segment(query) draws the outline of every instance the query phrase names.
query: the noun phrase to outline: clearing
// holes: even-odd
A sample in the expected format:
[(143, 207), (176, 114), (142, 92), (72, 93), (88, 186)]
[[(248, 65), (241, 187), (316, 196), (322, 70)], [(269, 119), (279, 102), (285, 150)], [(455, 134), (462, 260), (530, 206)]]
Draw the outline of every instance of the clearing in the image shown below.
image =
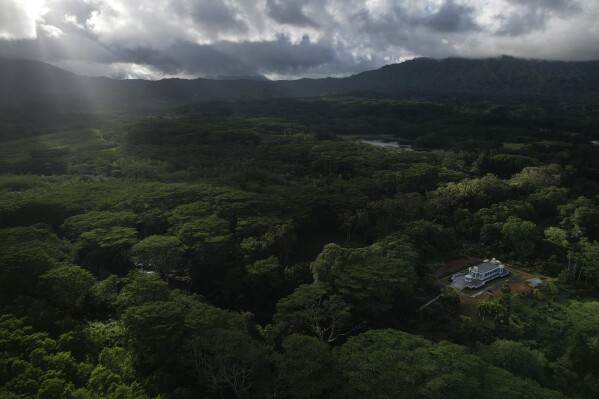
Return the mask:
[[(501, 287), (507, 282), (513, 294), (519, 294), (531, 291), (534, 289), (527, 284), (527, 280), (536, 277), (540, 278), (545, 282), (548, 278), (521, 270), (507, 264), (507, 268), (510, 270), (510, 274), (505, 277), (490, 281), (487, 285), (475, 290), (467, 289), (461, 291), (459, 296), (461, 303), (475, 304), (484, 299), (494, 296), (499, 296), (501, 293)], [(471, 266), (481, 263), (484, 259), (473, 257), (465, 256), (449, 260), (433, 273), (443, 284), (448, 285), (451, 283), (450, 276), (455, 273), (459, 272), (466, 269)]]

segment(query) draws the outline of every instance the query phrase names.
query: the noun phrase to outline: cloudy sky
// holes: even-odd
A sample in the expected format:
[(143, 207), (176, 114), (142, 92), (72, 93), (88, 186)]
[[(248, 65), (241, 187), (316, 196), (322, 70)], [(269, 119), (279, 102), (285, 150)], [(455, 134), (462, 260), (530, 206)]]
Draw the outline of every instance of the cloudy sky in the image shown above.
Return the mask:
[(343, 76), (420, 56), (440, 58), (451, 56), (486, 57), (506, 54), (520, 57), (571, 60), (599, 59), (599, 0), (0, 0), (0, 57), (42, 60), (83, 75), (103, 75), (122, 78), (202, 77), (263, 75), (274, 79), (304, 77)]

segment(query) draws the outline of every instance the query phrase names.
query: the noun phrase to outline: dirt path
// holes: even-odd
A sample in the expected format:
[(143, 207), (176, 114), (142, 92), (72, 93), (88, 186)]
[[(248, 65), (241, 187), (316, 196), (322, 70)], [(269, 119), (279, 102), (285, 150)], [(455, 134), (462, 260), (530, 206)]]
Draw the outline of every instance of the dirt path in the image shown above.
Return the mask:
[[(510, 283), (510, 287), (513, 293), (516, 294), (528, 292), (534, 289), (529, 286), (527, 280), (538, 276), (521, 270), (516, 270), (520, 274), (520, 278), (516, 281)], [(541, 279), (544, 281), (547, 279), (543, 278)]]

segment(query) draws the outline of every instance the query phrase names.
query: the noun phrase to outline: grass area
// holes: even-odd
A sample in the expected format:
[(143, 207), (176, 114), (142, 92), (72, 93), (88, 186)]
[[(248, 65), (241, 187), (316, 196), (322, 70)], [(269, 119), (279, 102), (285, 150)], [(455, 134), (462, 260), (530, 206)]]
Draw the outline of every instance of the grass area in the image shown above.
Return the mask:
[(567, 309), (570, 302), (569, 298), (563, 293), (551, 293), (544, 289), (540, 289), (528, 295), (517, 295), (512, 297), (512, 315), (510, 318), (511, 325), (519, 329), (524, 329), (533, 322), (537, 327), (535, 333), (537, 340), (544, 342), (549, 353), (559, 353), (562, 347), (565, 343), (561, 337), (564, 328), (567, 323)]
[[(375, 140), (379, 139), (382, 140), (403, 141), (399, 139), (392, 134), (375, 134), (377, 135), (369, 134), (341, 134), (336, 137), (342, 140), (358, 140), (362, 139)], [(408, 140), (402, 140), (406, 142)]]
[(96, 149), (100, 146), (107, 144), (99, 129), (83, 129), (52, 133), (15, 140), (4, 141), (0, 147), (0, 159), (7, 163), (12, 163), (22, 161), (28, 159), (37, 151), (55, 151), (76, 152)]
[(442, 284), (449, 285), (451, 284), (451, 275), (449, 275), (445, 277), (440, 280), (439, 280)]
[(566, 308), (570, 301), (568, 297), (564, 295), (551, 295), (541, 289), (539, 294), (532, 296), (515, 296), (513, 300), (513, 306), (514, 312), (520, 316), (522, 316), (530, 318), (537, 317), (542, 314), (550, 324), (560, 323), (566, 318)]
[(504, 142), (503, 145), (504, 148), (511, 150), (520, 150), (527, 146), (529, 144), (527, 143), (522, 143), (508, 142)]
[(480, 288), (474, 289), (464, 288), (461, 292), (467, 295), (472, 296), (485, 291), (492, 291), (496, 289), (504, 283), (520, 276), (519, 273), (510, 270), (510, 274), (506, 276), (492, 280)]

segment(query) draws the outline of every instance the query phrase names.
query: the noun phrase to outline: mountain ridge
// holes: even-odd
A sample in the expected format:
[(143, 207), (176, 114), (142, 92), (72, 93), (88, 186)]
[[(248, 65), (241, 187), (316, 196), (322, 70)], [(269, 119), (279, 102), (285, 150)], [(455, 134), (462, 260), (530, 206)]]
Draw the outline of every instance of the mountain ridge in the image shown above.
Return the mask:
[(86, 77), (37, 61), (0, 59), (0, 105), (5, 107), (48, 102), (105, 108), (160, 108), (180, 105), (199, 100), (238, 98), (305, 97), (362, 93), (398, 96), (409, 94), (454, 94), (496, 96), (598, 97), (599, 93), (599, 61), (563, 61), (531, 60), (502, 56), (497, 58), (471, 59), (452, 57), (444, 59), (418, 58), (341, 78), (304, 79), (275, 81), (237, 78), (228, 80), (199, 78), (195, 79), (168, 78), (154, 81), (140, 79), (120, 80), (104, 77)]

